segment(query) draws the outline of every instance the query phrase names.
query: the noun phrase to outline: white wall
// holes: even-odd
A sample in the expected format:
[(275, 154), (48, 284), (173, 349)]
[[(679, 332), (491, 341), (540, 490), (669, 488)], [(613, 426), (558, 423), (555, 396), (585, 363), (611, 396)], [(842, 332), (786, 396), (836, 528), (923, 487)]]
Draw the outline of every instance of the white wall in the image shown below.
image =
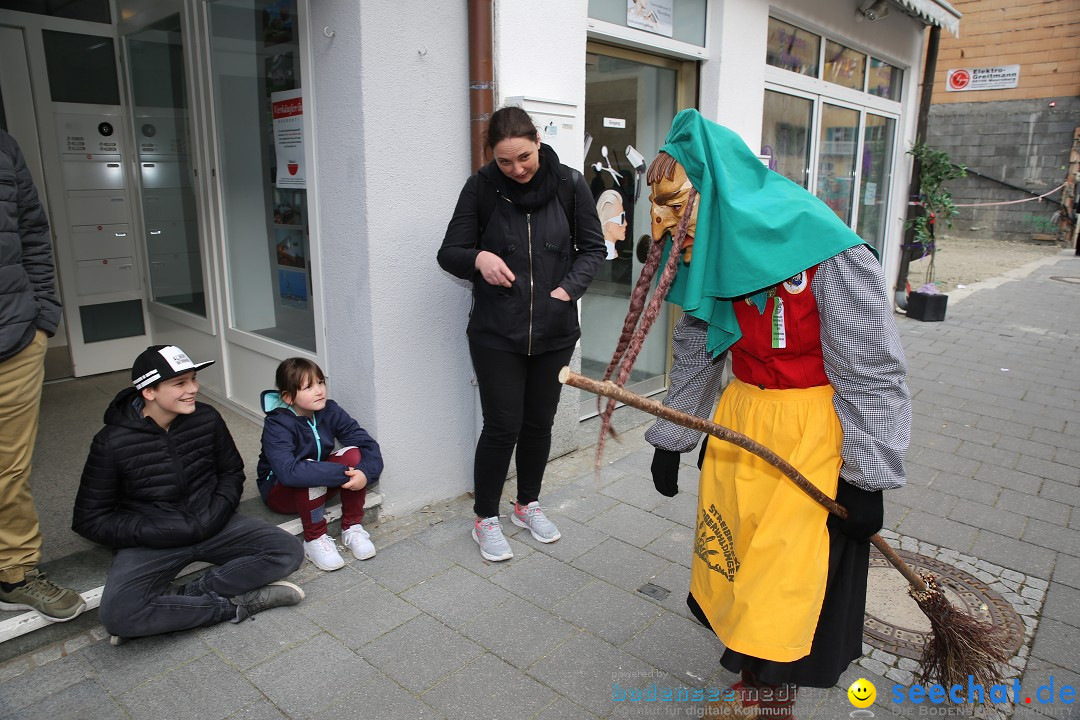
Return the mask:
[(760, 143), (764, 87), (765, 53), (769, 4), (760, 0), (711, 0), (708, 9), (708, 42), (709, 60), (702, 64), (699, 79), (700, 96), (699, 109), (703, 116), (727, 127), (739, 134), (750, 148), (757, 148)]
[(332, 377), (334, 397), (380, 441), (387, 465), (381, 486), (385, 498), (384, 513), (402, 515), (436, 499), (456, 496), (471, 487), (475, 411), (465, 331), (470, 300), (467, 287), (441, 270), (434, 259), (462, 184), (470, 173), (466, 9), (463, 3), (400, 3), (311, 2), (310, 32), (313, 60), (317, 171), (320, 183), (320, 234), (328, 346), (327, 371)]
[(584, 0), (552, 0), (541, 5), (513, 0), (497, 0), (495, 14), (495, 44), (496, 102), (499, 107), (507, 97), (526, 96), (576, 105), (575, 133), (577, 140), (572, 145), (576, 152), (560, 158), (562, 163), (581, 170), (583, 163), (586, 22), (587, 4)]

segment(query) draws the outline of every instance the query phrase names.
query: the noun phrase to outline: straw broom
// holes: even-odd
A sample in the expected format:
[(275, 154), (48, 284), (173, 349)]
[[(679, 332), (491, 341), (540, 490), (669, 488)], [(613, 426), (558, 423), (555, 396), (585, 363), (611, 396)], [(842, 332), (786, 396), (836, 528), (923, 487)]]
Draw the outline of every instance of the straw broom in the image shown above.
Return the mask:
[[(933, 680), (947, 688), (958, 684), (966, 687), (969, 676), (984, 687), (1005, 682), (1001, 666), (1008, 661), (1008, 632), (1004, 629), (979, 620), (951, 604), (932, 574), (918, 574), (902, 560), (880, 535), (874, 534), (869, 540), (909, 582), (909, 593), (930, 621), (932, 629), (931, 640), (924, 646), (920, 681), (925, 684)], [(824, 494), (786, 461), (761, 444), (742, 434), (704, 419), (675, 410), (631, 392), (609, 381), (600, 382), (580, 375), (564, 366), (559, 375), (560, 382), (623, 403), (664, 419), (731, 443), (763, 459), (781, 471), (816, 502), (833, 514), (846, 519), (846, 509)]]

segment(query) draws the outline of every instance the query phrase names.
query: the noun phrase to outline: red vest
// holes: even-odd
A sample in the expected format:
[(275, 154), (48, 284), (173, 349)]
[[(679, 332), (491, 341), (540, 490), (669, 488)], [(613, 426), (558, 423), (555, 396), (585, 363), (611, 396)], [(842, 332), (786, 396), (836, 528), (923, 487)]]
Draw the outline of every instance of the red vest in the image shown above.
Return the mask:
[(830, 384), (823, 365), (818, 309), (810, 286), (817, 268), (815, 266), (768, 290), (768, 299), (764, 312), (759, 313), (757, 306), (749, 299), (732, 301), (742, 336), (731, 348), (733, 374), (741, 381), (766, 389), (805, 388)]

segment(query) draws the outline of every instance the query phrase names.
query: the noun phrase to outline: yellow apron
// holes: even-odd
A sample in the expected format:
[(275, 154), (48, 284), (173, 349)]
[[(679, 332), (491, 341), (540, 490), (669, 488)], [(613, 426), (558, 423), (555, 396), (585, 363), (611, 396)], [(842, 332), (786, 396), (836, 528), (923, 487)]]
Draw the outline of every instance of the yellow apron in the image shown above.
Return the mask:
[[(690, 589), (720, 640), (733, 651), (768, 660), (790, 663), (809, 654), (826, 587), (829, 551), (826, 512), (781, 472), (762, 459), (730, 443), (710, 438), (702, 469)], [(747, 435), (789, 462), (829, 497), (835, 497), (841, 463), (842, 430), (832, 404), (832, 386), (767, 391), (733, 379), (721, 396), (714, 422)]]

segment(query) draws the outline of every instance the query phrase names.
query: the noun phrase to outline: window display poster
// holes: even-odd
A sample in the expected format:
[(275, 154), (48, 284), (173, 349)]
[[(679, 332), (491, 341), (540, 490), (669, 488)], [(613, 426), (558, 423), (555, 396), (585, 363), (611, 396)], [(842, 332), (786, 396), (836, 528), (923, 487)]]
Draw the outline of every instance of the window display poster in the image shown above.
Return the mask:
[(296, 83), (293, 55), (291, 51), (268, 57), (264, 59), (267, 91), (272, 93), (296, 88)]
[(308, 299), (306, 273), (302, 271), (282, 269), (278, 269), (279, 295), (282, 306), (306, 311), (308, 305)]
[(277, 188), (305, 188), (303, 114), (302, 89), (295, 89), (271, 93), (271, 105), (277, 168), (275, 183)]
[(279, 225), (304, 225), (303, 209), (304, 205), (304, 190), (274, 189), (274, 224)]
[(264, 8), (262, 17), (263, 46), (269, 46), (292, 41), (295, 14), (294, 0), (275, 0)]
[(672, 18), (673, 0), (627, 0), (627, 26), (643, 30), (671, 38), (673, 34)]
[(304, 248), (303, 235), (301, 230), (276, 228), (276, 257), (278, 265), (291, 267), (302, 268), (306, 267)]

